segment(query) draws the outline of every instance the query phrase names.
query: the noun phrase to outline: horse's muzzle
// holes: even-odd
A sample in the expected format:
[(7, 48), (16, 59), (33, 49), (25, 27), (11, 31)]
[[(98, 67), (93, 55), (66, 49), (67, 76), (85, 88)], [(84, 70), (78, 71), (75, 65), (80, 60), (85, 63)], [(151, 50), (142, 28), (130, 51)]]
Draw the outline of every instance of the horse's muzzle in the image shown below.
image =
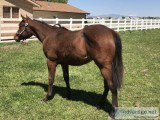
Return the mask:
[(20, 42), (20, 40), (17, 34), (14, 36), (14, 40), (17, 42)]

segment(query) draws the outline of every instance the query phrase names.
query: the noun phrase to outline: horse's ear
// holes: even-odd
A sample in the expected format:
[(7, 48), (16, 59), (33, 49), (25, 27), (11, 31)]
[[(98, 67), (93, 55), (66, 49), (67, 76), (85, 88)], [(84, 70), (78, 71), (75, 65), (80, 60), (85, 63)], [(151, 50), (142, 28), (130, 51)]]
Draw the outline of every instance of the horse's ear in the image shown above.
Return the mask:
[(24, 21), (26, 19), (21, 13), (21, 17)]

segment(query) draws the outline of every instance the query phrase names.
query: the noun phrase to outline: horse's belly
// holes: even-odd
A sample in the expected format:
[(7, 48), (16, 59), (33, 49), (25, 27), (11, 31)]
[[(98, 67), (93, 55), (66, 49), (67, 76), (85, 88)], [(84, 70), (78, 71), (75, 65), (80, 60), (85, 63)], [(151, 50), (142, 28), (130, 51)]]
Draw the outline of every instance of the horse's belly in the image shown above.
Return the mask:
[(75, 66), (79, 66), (87, 63), (91, 61), (92, 59), (88, 56), (81, 58), (66, 58), (64, 59), (59, 61), (58, 63), (61, 64), (66, 64)]
[(92, 60), (89, 58), (87, 59), (82, 59), (84, 60), (78, 59), (74, 61), (75, 62), (71, 61), (68, 63), (69, 65), (78, 66), (86, 64), (90, 62)]

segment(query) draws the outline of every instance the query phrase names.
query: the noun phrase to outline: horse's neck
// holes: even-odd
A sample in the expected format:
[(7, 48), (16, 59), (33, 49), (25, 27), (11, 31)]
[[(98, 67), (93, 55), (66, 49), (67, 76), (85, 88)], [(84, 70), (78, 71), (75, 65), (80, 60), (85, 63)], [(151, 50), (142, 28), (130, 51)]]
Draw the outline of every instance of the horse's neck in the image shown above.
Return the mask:
[(36, 36), (42, 43), (43, 41), (47, 35), (48, 30), (50, 30), (52, 29), (47, 26), (35, 20), (31, 20), (33, 21), (30, 21), (29, 26), (30, 24), (30, 27), (34, 33), (35, 37)]
[(35, 33), (34, 31), (34, 36), (36, 36), (42, 43), (45, 38), (45, 35), (42, 34), (37, 32)]

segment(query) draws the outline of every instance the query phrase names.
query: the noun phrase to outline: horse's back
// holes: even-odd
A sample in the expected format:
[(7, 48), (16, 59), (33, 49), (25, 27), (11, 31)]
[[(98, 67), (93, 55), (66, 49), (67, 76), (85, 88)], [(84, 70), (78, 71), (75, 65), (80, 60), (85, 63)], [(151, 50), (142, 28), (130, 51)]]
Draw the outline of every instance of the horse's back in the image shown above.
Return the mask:
[(113, 32), (113, 30), (103, 25), (91, 25), (86, 27), (85, 27), (83, 31), (85, 35), (86, 35), (90, 38), (94, 40), (96, 38), (98, 40), (102, 40), (104, 36), (105, 37), (108, 37), (106, 38), (114, 36), (113, 35), (114, 30)]

